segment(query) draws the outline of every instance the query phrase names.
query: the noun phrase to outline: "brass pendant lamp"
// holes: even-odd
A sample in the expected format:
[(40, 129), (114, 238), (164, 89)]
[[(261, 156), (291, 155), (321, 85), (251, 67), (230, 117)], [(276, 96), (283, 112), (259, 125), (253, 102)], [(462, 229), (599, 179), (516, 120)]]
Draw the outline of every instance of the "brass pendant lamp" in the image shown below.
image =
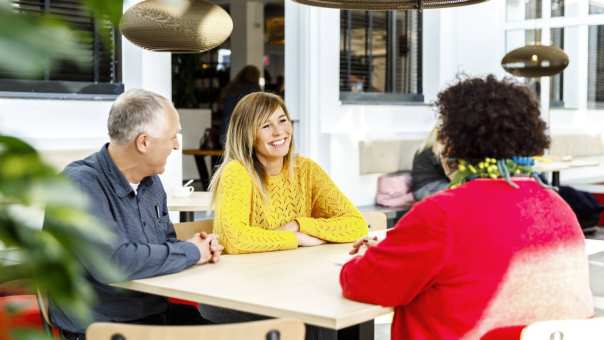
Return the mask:
[(220, 45), (230, 36), (233, 28), (233, 22), (228, 13), (221, 7), (205, 0), (146, 0), (129, 8), (124, 14), (120, 23), (120, 30), (125, 37), (133, 43), (143, 48), (155, 51), (186, 53), (204, 52)]
[(418, 9), (416, 10), (456, 7), (475, 4), (483, 2), (488, 0), (397, 0), (315, 0), (293, 0), (302, 4), (323, 7), (356, 10), (401, 10)]
[(555, 75), (563, 71), (569, 65), (569, 57), (563, 50), (555, 46), (551, 46), (537, 44), (533, 45), (528, 45), (511, 51), (504, 56), (501, 62), (504, 69), (513, 75), (523, 77), (538, 77)]

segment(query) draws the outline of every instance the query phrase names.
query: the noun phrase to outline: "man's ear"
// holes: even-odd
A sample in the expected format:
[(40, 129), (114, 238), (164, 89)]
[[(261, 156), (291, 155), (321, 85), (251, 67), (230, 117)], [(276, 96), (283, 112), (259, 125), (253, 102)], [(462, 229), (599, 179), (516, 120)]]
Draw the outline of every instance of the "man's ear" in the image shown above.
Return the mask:
[(137, 150), (141, 153), (146, 153), (148, 150), (149, 146), (149, 142), (150, 142), (147, 134), (143, 133), (140, 133), (135, 139), (135, 146)]

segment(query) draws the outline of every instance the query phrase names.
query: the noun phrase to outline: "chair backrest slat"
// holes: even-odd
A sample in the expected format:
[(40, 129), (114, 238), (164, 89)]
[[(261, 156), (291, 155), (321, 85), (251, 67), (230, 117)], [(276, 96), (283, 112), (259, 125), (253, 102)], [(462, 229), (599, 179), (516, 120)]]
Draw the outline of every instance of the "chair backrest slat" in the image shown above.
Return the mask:
[(303, 340), (305, 333), (304, 325), (301, 321), (292, 319), (273, 319), (269, 320), (221, 325), (197, 326), (157, 326), (109, 323), (94, 323), (87, 328), (86, 335), (87, 340), (110, 340), (118, 334), (123, 340), (172, 340), (195, 339), (230, 340), (263, 340), (267, 339), (276, 340)]
[(191, 238), (195, 233), (204, 232), (208, 233), (212, 233), (213, 227), (213, 220), (198, 220), (200, 221), (178, 223), (174, 224), (174, 228), (176, 233), (177, 239), (182, 240), (187, 240)]
[(604, 333), (604, 318), (599, 318), (568, 320), (550, 320), (534, 322), (523, 329), (521, 335), (521, 340), (552, 340), (556, 339), (565, 340), (601, 340)]
[(369, 231), (382, 230), (387, 229), (387, 216), (383, 212), (373, 211), (365, 211), (367, 212), (362, 212), (362, 214), (369, 227)]

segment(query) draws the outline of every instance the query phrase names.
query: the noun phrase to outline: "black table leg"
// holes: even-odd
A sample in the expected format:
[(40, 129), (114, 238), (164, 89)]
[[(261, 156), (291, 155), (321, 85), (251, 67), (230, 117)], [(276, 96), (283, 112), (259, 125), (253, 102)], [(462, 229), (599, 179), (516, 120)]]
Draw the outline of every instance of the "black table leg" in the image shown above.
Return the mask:
[(335, 330), (316, 326), (306, 325), (306, 333), (305, 340), (374, 340), (374, 321), (370, 320), (361, 324), (339, 330)]
[(194, 221), (194, 212), (192, 211), (181, 211), (180, 214), (180, 222), (190, 222)]
[(560, 172), (558, 171), (553, 171), (552, 174), (552, 186), (559, 187), (560, 185)]

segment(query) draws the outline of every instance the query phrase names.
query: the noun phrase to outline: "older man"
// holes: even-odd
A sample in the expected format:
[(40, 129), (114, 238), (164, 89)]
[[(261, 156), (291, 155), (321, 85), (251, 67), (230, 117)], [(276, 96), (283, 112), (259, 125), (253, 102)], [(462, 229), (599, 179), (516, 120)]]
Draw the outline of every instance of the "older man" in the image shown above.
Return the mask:
[[(218, 261), (222, 249), (214, 235), (198, 234), (186, 241), (178, 241), (168, 215), (166, 195), (158, 175), (164, 171), (167, 159), (172, 150), (180, 149), (177, 134), (180, 129), (179, 117), (174, 107), (166, 98), (145, 90), (130, 90), (118, 97), (111, 109), (108, 121), (109, 143), (96, 153), (82, 160), (70, 164), (64, 171), (90, 197), (92, 214), (99, 218), (116, 236), (115, 242), (107, 247), (108, 255), (130, 280), (177, 272), (193, 265)], [(94, 320), (150, 324), (173, 324), (175, 320), (181, 323), (203, 322), (196, 309), (187, 316), (176, 310), (162, 297), (113, 288), (90, 268), (89, 276), (98, 296), (98, 304), (93, 307)], [(51, 303), (50, 313), (51, 321), (62, 330), (63, 339), (84, 339), (85, 325), (79, 324), (76, 319)]]

